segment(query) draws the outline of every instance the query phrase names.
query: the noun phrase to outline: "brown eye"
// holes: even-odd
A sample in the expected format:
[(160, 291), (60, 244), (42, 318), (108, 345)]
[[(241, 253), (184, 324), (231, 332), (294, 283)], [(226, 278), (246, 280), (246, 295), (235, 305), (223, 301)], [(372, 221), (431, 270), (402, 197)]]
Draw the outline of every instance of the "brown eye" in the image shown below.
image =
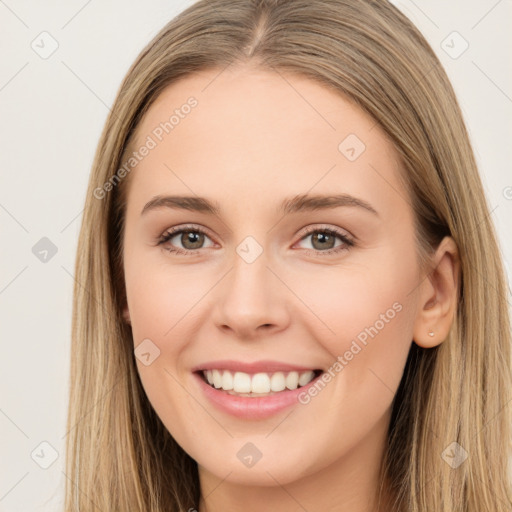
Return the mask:
[(158, 244), (164, 246), (165, 249), (172, 253), (185, 254), (191, 254), (201, 249), (213, 247), (214, 245), (210, 238), (202, 229), (189, 227), (181, 229), (172, 228), (160, 238)]
[(315, 232), (311, 237), (313, 249), (314, 248), (318, 250), (330, 249), (334, 248), (336, 236), (324, 231), (320, 232)]
[(196, 231), (183, 231), (180, 237), (180, 241), (183, 247), (188, 250), (192, 250), (200, 248), (204, 242), (205, 235)]
[(328, 255), (345, 251), (354, 246), (355, 244), (351, 237), (345, 233), (332, 228), (318, 228), (310, 228), (303, 236), (300, 242), (309, 241), (310, 247), (303, 247), (306, 251), (321, 255)]

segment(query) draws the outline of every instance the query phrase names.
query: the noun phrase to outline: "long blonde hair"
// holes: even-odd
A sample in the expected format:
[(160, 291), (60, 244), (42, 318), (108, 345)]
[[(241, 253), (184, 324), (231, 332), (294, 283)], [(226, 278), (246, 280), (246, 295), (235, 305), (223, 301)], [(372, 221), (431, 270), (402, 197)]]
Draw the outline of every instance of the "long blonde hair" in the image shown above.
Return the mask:
[[(447, 339), (434, 349), (422, 349), (413, 343), (394, 403), (381, 475), (394, 495), (393, 511), (424, 512), (504, 512), (512, 509), (508, 463), (510, 455), (511, 340), (506, 285), (497, 239), (460, 108), (444, 70), (423, 36), (399, 10), (384, 0), (200, 0), (168, 23), (140, 54), (123, 81), (103, 131), (92, 168), (78, 246), (74, 292), (66, 472), (66, 512), (93, 510), (161, 512), (197, 508), (200, 494), (197, 465), (172, 438), (149, 403), (137, 374), (130, 327), (123, 322), (121, 311), (126, 301), (122, 261), (122, 245), (127, 182), (118, 172), (141, 118), (163, 89), (185, 75), (201, 70), (255, 61), (263, 69), (294, 72), (338, 91), (372, 116), (392, 140), (401, 159), (404, 179), (415, 214), (418, 253), (428, 270), (428, 258), (444, 235), (451, 235), (459, 248), (461, 281), (457, 314)], [(457, 467), (446, 460), (467, 452), (467, 459)]]

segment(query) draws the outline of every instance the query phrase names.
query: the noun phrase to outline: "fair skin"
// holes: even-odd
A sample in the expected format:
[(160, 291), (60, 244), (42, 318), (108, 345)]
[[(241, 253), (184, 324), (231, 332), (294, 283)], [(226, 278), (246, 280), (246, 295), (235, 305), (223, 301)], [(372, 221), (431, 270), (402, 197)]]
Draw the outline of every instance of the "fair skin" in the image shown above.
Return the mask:
[[(283, 512), (341, 510), (356, 512), (378, 511), (374, 500), (394, 394), (398, 387), (412, 340), (422, 347), (434, 347), (446, 338), (455, 313), (458, 266), (456, 246), (446, 237), (431, 258), (434, 271), (427, 276), (419, 267), (410, 202), (398, 178), (400, 169), (394, 147), (371, 118), (336, 93), (306, 78), (240, 66), (192, 74), (167, 88), (150, 108), (137, 129), (137, 142), (143, 143), (153, 130), (192, 95), (199, 103), (137, 166), (130, 176), (123, 247), (127, 302), (124, 315), (132, 327), (134, 348), (148, 338), (161, 352), (149, 366), (136, 362), (147, 397), (172, 436), (198, 464), (202, 497), (198, 512), (279, 510)], [(296, 403), (263, 419), (242, 418), (221, 410), (206, 397), (192, 369), (203, 362), (225, 359), (246, 362), (272, 360), (327, 371), (366, 328), (377, 325), (378, 333), (307, 403)], [(368, 203), (375, 213), (356, 204), (283, 214), (279, 209), (283, 201), (299, 194), (350, 195)], [(219, 206), (219, 214), (160, 206), (140, 213), (155, 196), (201, 196)], [(350, 134), (356, 134), (367, 148), (352, 162), (337, 147)], [(250, 264), (235, 249), (249, 235), (263, 250)], [(262, 455), (251, 468), (242, 463), (236, 453), (250, 441)], [(173, 227), (203, 228), (192, 241), (179, 233), (158, 246), (159, 239)], [(337, 230), (355, 242), (351, 247), (338, 237), (322, 240), (326, 228)], [(394, 315), (383, 324), (376, 322), (391, 309)], [(168, 251), (172, 248), (197, 251), (187, 255)], [(342, 247), (337, 253), (322, 254), (326, 249)]]

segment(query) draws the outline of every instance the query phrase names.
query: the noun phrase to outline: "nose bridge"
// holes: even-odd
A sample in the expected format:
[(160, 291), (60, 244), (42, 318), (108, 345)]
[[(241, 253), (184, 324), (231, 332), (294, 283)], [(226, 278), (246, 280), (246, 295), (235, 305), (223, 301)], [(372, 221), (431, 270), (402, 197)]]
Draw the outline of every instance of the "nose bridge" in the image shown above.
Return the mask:
[(255, 334), (257, 329), (261, 326), (283, 328), (287, 321), (285, 298), (277, 280), (267, 266), (271, 264), (267, 253), (254, 237), (247, 237), (235, 248), (236, 252), (233, 256), (233, 265), (219, 290), (216, 308), (215, 323), (222, 328), (230, 328), (241, 336), (248, 337)]

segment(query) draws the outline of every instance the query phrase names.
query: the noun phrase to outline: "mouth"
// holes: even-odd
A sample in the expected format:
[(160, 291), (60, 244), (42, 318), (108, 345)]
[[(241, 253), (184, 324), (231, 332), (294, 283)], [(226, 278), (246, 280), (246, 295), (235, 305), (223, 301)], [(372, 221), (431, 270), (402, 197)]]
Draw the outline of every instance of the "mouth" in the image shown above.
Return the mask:
[(250, 373), (219, 368), (215, 369), (199, 370), (195, 372), (207, 385), (219, 391), (223, 391), (227, 394), (236, 396), (257, 398), (274, 395), (283, 392), (296, 390), (308, 384), (320, 375), (323, 371), (319, 369), (314, 370), (296, 371), (282, 371)]

